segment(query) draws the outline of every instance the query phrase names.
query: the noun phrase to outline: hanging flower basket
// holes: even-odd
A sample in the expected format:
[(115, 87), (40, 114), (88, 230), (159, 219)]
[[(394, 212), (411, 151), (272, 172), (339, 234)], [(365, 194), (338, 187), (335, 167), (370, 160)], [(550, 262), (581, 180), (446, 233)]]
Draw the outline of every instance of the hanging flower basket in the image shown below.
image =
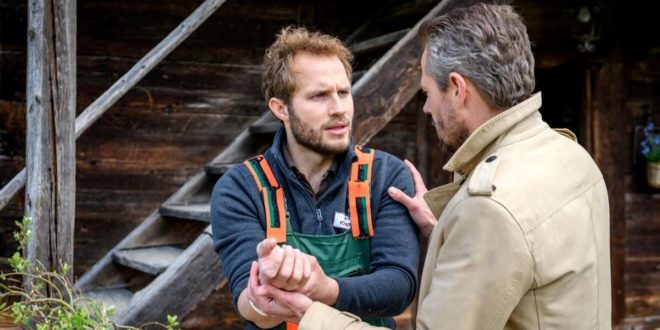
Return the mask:
[(647, 181), (649, 186), (656, 189), (660, 188), (660, 129), (657, 128), (652, 121), (649, 121), (647, 125), (643, 129), (643, 139), (640, 144), (642, 154), (646, 161), (647, 167)]
[(654, 162), (652, 163), (647, 163), (647, 181), (649, 186), (656, 189), (660, 189), (660, 162)]

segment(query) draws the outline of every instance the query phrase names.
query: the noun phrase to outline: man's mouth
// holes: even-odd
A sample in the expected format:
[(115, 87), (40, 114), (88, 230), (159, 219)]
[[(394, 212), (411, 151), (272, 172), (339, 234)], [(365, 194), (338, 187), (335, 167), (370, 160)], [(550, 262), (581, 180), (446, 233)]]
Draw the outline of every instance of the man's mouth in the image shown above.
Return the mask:
[(348, 123), (342, 122), (340, 123), (334, 123), (326, 126), (324, 129), (330, 133), (334, 135), (342, 135), (348, 132), (349, 127)]

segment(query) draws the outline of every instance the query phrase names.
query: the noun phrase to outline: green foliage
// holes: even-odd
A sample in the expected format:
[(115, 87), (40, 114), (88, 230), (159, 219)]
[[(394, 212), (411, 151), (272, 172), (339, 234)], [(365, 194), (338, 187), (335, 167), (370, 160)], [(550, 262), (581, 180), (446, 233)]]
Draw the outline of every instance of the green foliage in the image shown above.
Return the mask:
[[(16, 221), (19, 230), (14, 233), (14, 237), (19, 244), (19, 249), (9, 260), (12, 271), (8, 273), (0, 272), (0, 316), (11, 320), (27, 329), (45, 330), (122, 329), (140, 329), (158, 327), (165, 329), (179, 329), (179, 323), (176, 316), (167, 315), (168, 324), (153, 322), (145, 323), (135, 327), (125, 326), (116, 324), (112, 319), (115, 313), (115, 308), (87, 298), (80, 293), (75, 291), (66, 274), (71, 270), (70, 265), (61, 264), (61, 271), (48, 271), (41, 265), (31, 265), (21, 254), (32, 234), (29, 228), (30, 218), (25, 217), (20, 221)], [(25, 280), (30, 285), (23, 285)]]

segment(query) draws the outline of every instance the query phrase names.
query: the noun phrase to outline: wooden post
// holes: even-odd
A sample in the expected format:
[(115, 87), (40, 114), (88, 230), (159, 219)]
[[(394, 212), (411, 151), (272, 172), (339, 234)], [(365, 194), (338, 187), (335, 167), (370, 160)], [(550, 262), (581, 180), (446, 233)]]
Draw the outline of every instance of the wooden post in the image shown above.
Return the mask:
[[(28, 53), (27, 74), (27, 143), (26, 160), (27, 175), (26, 194), (26, 215), (32, 219), (31, 223), (32, 237), (28, 242), (27, 259), (34, 264), (41, 264), (46, 270), (60, 270), (63, 262), (71, 266), (73, 262), (73, 239), (75, 208), (75, 125), (76, 70), (75, 66), (76, 52), (76, 0), (55, 1), (51, 0), (30, 0), (28, 7), (28, 31), (27, 49)], [(72, 271), (68, 271), (68, 277), (72, 282)]]
[(593, 155), (595, 160), (604, 176), (608, 191), (610, 208), (610, 245), (612, 292), (612, 319), (613, 325), (622, 324), (625, 314), (625, 248), (626, 232), (625, 209), (625, 187), (626, 165), (621, 160), (628, 160), (629, 150), (628, 144), (623, 142), (628, 140), (614, 137), (624, 137), (628, 135), (627, 126), (629, 120), (624, 103), (624, 93), (623, 64), (615, 57), (607, 60), (604, 64), (595, 74), (595, 79), (593, 97)]

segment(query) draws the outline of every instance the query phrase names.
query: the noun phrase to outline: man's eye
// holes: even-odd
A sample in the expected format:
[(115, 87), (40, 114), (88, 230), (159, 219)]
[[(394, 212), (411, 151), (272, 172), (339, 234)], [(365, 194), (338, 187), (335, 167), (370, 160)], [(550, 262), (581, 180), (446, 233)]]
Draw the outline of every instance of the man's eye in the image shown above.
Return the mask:
[(338, 92), (339, 96), (344, 97), (349, 96), (350, 94), (349, 92), (345, 90), (342, 90)]

